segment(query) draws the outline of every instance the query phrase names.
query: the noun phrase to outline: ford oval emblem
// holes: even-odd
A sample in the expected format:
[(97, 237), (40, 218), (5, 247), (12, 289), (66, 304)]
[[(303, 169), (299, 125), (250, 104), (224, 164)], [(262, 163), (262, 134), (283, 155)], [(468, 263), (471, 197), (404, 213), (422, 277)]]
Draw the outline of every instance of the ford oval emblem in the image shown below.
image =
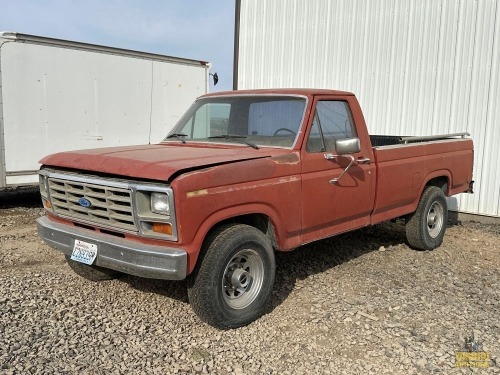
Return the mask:
[(91, 201), (83, 197), (82, 197), (78, 199), (78, 204), (83, 207), (88, 208), (92, 206), (92, 205)]

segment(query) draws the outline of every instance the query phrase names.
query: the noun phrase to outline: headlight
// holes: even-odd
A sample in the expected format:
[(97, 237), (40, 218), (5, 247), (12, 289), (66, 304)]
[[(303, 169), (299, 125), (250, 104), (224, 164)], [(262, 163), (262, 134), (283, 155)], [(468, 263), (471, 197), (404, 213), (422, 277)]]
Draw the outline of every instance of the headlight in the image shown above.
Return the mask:
[(167, 194), (155, 192), (154, 191), (151, 195), (151, 211), (154, 213), (165, 215), (169, 216), (170, 214), (169, 198)]
[(141, 234), (148, 237), (164, 239), (174, 241), (178, 241), (175, 213), (174, 193), (170, 187), (163, 184), (145, 184), (137, 186), (135, 190), (135, 195), (136, 213), (139, 226), (139, 230)]

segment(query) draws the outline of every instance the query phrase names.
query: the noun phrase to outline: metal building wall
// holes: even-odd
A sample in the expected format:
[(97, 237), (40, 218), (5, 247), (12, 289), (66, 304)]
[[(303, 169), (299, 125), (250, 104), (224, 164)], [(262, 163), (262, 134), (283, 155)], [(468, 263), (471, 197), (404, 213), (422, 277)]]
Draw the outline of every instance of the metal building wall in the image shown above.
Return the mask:
[(425, 135), (469, 131), (475, 143), (475, 195), (463, 194), (449, 200), (451, 208), (470, 213), (500, 216), (500, 172), (498, 168), (500, 138), (500, 1), (494, 0), (241, 0), (237, 79), (237, 88), (303, 87), (328, 88), (351, 91), (357, 95), (364, 111), (369, 130), (373, 134)]

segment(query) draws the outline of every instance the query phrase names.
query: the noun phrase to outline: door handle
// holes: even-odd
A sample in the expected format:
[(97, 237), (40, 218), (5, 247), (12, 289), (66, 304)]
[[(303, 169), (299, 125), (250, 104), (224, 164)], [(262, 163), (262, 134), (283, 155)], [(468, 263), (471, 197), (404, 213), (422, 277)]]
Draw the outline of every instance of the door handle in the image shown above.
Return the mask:
[(324, 158), (327, 160), (333, 160), (337, 157), (331, 153), (326, 153), (325, 155), (324, 153)]
[(357, 163), (364, 164), (370, 164), (371, 160), (370, 158), (362, 157), (361, 157), (357, 159)]

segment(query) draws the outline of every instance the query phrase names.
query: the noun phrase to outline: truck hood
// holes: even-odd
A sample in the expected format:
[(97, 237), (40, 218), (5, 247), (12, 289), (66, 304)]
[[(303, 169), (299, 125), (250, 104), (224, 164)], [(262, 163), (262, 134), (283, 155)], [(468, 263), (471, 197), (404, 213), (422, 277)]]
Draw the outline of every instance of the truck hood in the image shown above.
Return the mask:
[(211, 166), (247, 160), (269, 157), (281, 153), (286, 150), (270, 149), (255, 149), (237, 146), (223, 147), (216, 145), (196, 144), (190, 145), (186, 144), (180, 145), (160, 144), (158, 145), (149, 145), (107, 148), (72, 151), (53, 154), (44, 158), (39, 162), (47, 166), (59, 167), (145, 179), (167, 181), (179, 172), (204, 168)]

